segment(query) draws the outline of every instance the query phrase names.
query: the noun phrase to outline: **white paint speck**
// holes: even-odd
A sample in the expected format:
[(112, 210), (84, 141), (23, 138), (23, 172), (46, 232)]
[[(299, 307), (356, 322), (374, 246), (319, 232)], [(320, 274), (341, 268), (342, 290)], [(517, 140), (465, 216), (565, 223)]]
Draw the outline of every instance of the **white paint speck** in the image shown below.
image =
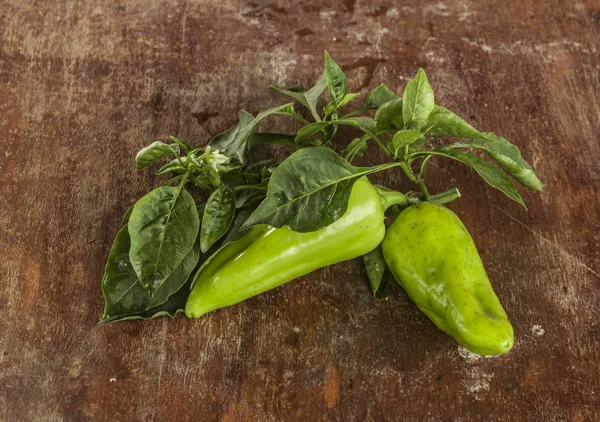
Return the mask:
[(294, 325), (293, 330), (294, 332), (299, 333), (301, 331), (299, 327), (295, 326)]
[(545, 330), (539, 325), (534, 325), (531, 329), (532, 334), (536, 337), (540, 337), (544, 335), (545, 334)]
[(394, 17), (398, 17), (400, 14), (399, 10), (396, 8), (391, 8), (386, 12), (386, 16), (389, 17), (393, 18)]
[(109, 379), (109, 382), (114, 383), (112, 382), (116, 382), (117, 379), (114, 377), (113, 377)]
[(458, 354), (469, 363), (477, 361), (483, 358), (482, 356), (472, 352), (460, 345), (458, 347)]
[(321, 19), (326, 20), (332, 20), (337, 14), (338, 13), (334, 10), (330, 10), (328, 11), (321, 11), (320, 14)]

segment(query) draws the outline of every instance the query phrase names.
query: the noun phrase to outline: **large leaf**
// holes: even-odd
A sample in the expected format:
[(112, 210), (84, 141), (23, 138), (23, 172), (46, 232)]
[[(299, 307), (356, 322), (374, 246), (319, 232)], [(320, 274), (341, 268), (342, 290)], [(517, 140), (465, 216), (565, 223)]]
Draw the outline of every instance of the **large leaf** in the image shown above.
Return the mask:
[(487, 161), (471, 153), (451, 148), (445, 147), (433, 150), (418, 152), (414, 156), (438, 155), (443, 156), (457, 160), (472, 167), (488, 184), (504, 193), (508, 197), (526, 208), (524, 202), (512, 181), (504, 172)]
[[(117, 320), (130, 319), (134, 316), (141, 318), (155, 316), (160, 312), (169, 312), (173, 310), (171, 299), (176, 292), (180, 291), (199, 261), (199, 242), (197, 241), (181, 263), (171, 274), (167, 280), (152, 296), (142, 287), (129, 259), (130, 240), (127, 225), (120, 230), (115, 239), (108, 258), (102, 282), (102, 289), (105, 300), (105, 308), (100, 323), (105, 323)], [(161, 306), (161, 310), (155, 309)]]
[(403, 101), (402, 114), (405, 125), (407, 129), (421, 129), (427, 125), (428, 118), (434, 107), (434, 95), (433, 90), (429, 83), (426, 75), (423, 69), (419, 69), (415, 78), (409, 82), (405, 88), (403, 95)]
[(258, 123), (267, 116), (280, 114), (287, 115), (293, 113), (293, 104), (289, 103), (281, 106), (274, 107), (260, 113), (255, 117), (243, 110), (238, 113), (239, 118), (238, 123), (231, 128), (213, 138), (209, 144), (213, 149), (217, 149), (222, 154), (230, 158), (235, 159), (243, 164), (247, 161), (249, 141)]
[(385, 103), (379, 107), (375, 115), (376, 126), (375, 129), (376, 134), (380, 134), (385, 132), (402, 130), (404, 126), (404, 122), (402, 114), (403, 105), (401, 98), (397, 98)]
[(313, 117), (316, 121), (320, 121), (321, 119), (316, 107), (318, 99), (327, 86), (327, 79), (326, 72), (323, 72), (317, 81), (317, 83), (310, 89), (305, 92), (300, 84), (293, 87), (286, 89), (273, 84), (268, 87), (276, 90), (282, 94), (294, 99), (309, 109)]
[(172, 155), (179, 155), (179, 145), (177, 144), (168, 145), (160, 141), (156, 141), (139, 151), (136, 156), (136, 166), (138, 169), (142, 169), (152, 164), (157, 160), (165, 156)]
[(348, 82), (344, 73), (338, 64), (332, 59), (327, 51), (325, 51), (325, 71), (327, 79), (327, 85), (331, 99), (338, 106), (342, 103), (348, 91)]
[(181, 184), (176, 187), (164, 186), (150, 192), (136, 203), (130, 217), (128, 225), (131, 244), (129, 255), (132, 266), (139, 278), (142, 286), (152, 295), (161, 287), (191, 249), (193, 245), (199, 230), (199, 219), (197, 210), (194, 200)]
[(363, 256), (365, 267), (371, 288), (374, 298), (386, 298), (386, 293), (387, 282), (389, 276), (387, 266), (382, 253), (381, 246), (378, 247)]
[(204, 253), (219, 239), (226, 233), (234, 217), (236, 206), (236, 197), (233, 191), (222, 183), (210, 196), (207, 201), (204, 212), (201, 229), (201, 250)]
[(476, 139), (458, 145), (464, 145), (482, 150), (493, 159), (507, 172), (524, 186), (534, 190), (541, 191), (543, 187), (535, 173), (528, 163), (524, 160), (518, 148), (504, 138), (496, 136), (493, 132), (483, 133), (485, 139)]
[(433, 110), (428, 119), (427, 126), (431, 127), (428, 133), (429, 135), (438, 136), (454, 136), (462, 138), (484, 138), (489, 140), (490, 138), (481, 133), (453, 112), (443, 107), (436, 105)]
[(300, 149), (283, 161), (271, 176), (266, 198), (243, 225), (243, 229), (258, 224), (268, 224), (275, 227), (287, 226), (293, 230), (300, 232), (316, 231), (332, 223), (341, 217), (347, 208), (347, 204), (354, 182), (360, 177), (386, 167), (361, 168), (353, 166), (330, 149), (322, 147)]

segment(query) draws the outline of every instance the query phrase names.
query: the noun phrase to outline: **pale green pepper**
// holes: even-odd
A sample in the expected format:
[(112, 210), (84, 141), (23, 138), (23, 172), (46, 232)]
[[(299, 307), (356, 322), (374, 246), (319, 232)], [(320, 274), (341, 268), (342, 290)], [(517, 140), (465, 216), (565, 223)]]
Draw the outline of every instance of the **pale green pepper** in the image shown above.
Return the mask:
[(492, 288), (473, 240), (459, 218), (449, 208), (429, 202), (423, 202), (404, 209), (389, 228), (382, 245), (385, 260), (395, 278), (416, 304), (440, 329), (453, 337), (465, 348), (482, 355), (505, 354), (512, 348), (514, 341), (513, 329), (499, 300)]
[(237, 242), (226, 246), (196, 275), (193, 288), (186, 305), (186, 315), (190, 318), (196, 318), (216, 309), (232, 305), (276, 287), (323, 267), (358, 257), (371, 251), (381, 243), (385, 234), (384, 213), (385, 202), (367, 178), (363, 177), (357, 180), (353, 186), (346, 213), (335, 222), (317, 231), (303, 233), (295, 232), (286, 227), (276, 228), (265, 226), (252, 228), (246, 236)]

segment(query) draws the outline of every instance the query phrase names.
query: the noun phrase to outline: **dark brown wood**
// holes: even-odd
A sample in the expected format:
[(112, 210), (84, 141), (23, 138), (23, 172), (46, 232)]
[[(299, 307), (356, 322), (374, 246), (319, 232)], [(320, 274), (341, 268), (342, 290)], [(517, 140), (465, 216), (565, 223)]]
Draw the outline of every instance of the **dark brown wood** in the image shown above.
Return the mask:
[[(60, 2), (0, 1), (0, 378), (0, 419), (5, 421), (114, 420), (166, 421), (317, 420), (477, 420), (578, 421), (597, 420), (600, 409), (600, 141), (600, 4), (596, 1), (354, 1), (157, 1), (153, 0), (84, 2), (68, 0)], [(464, 196), (451, 205), (471, 231), (495, 287), (516, 329), (516, 346), (507, 357), (481, 358), (467, 353), (420, 314), (398, 286), (391, 287), (389, 301), (372, 300), (360, 260), (326, 268), (259, 297), (193, 321), (184, 318), (129, 322), (95, 328), (103, 306), (100, 284), (104, 263), (124, 210), (158, 182), (149, 172), (136, 172), (132, 161), (136, 151), (151, 140), (173, 134), (201, 145), (234, 122), (240, 107), (254, 113), (283, 100), (265, 87), (272, 82), (316, 81), (326, 48), (348, 73), (352, 89), (364, 94), (382, 82), (401, 89), (421, 65), (427, 72), (439, 102), (464, 116), (478, 128), (495, 131), (516, 143), (546, 184), (543, 194), (523, 192), (529, 213), (484, 184), (474, 172), (449, 161), (434, 161), (426, 180), (434, 192), (458, 185)], [(375, 175), (375, 181), (400, 189), (413, 189), (397, 171)], [(272, 118), (271, 129), (291, 129), (289, 122)], [(376, 162), (374, 151), (361, 162)]]

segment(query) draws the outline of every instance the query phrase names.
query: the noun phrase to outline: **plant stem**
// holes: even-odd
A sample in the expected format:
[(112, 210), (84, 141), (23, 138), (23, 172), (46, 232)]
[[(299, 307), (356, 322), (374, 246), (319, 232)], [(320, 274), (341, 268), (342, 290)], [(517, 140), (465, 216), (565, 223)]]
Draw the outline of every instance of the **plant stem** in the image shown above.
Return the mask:
[(306, 125), (309, 124), (310, 124), (310, 122), (302, 117), (296, 113), (295, 112), (291, 114), (290, 115), (290, 116), (297, 120)]
[(425, 199), (426, 200), (430, 200), (430, 196), (427, 188), (421, 178), (416, 176), (410, 167), (407, 162), (402, 161), (399, 165), (405, 173), (410, 180), (414, 183), (418, 185)]
[(250, 185), (238, 185), (240, 186), (236, 186), (233, 190), (235, 191), (239, 191), (247, 189), (259, 190), (262, 191), (267, 191), (267, 188), (262, 186)]

